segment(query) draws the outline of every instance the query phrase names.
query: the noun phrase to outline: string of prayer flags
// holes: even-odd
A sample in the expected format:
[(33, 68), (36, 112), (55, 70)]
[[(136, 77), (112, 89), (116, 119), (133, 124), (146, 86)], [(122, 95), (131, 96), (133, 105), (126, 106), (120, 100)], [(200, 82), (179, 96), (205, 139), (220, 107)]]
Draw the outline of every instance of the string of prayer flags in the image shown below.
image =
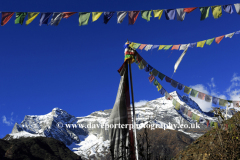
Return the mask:
[(215, 41), (218, 45), (223, 38), (224, 38), (224, 34), (223, 36), (216, 37), (215, 40)]
[(26, 21), (26, 25), (30, 24), (39, 14), (41, 12), (28, 12), (28, 20)]
[(212, 6), (211, 9), (212, 9), (212, 13), (214, 18), (217, 19), (222, 16), (222, 6)]
[(27, 12), (16, 12), (16, 15), (15, 24), (21, 24), (22, 25), (25, 18), (27, 14)]
[(240, 3), (236, 3), (238, 4), (234, 4), (235, 8), (237, 13), (240, 14)]
[(158, 17), (159, 21), (162, 15), (163, 11), (163, 10), (154, 10), (153, 9), (154, 17)]
[(111, 19), (115, 12), (104, 12), (104, 23), (107, 24), (110, 19)]
[(199, 20), (205, 20), (207, 17), (208, 19), (210, 7), (199, 7), (200, 9), (201, 15), (201, 19)]
[(202, 41), (197, 42), (197, 47), (199, 47), (203, 48), (206, 41), (206, 40)]
[(165, 16), (167, 20), (174, 20), (175, 18), (175, 9), (165, 9)]
[(189, 13), (195, 10), (196, 8), (197, 10), (197, 7), (194, 7), (190, 8), (184, 8), (184, 12)]
[(150, 21), (150, 19), (152, 16), (151, 17), (152, 10), (147, 10), (149, 11), (141, 11), (142, 18), (148, 21)]
[(223, 5), (222, 7), (225, 12), (231, 14), (233, 13), (233, 10), (232, 5)]
[(54, 12), (51, 20), (50, 24), (56, 26), (59, 24), (63, 16), (63, 13), (58, 12)]
[(211, 45), (215, 38), (210, 39), (206, 40), (206, 44), (209, 45)]
[(93, 22), (99, 19), (99, 18), (102, 14), (104, 12), (92, 12), (92, 22)]
[(128, 12), (129, 18), (129, 24), (132, 25), (134, 24), (137, 19), (138, 16), (140, 11), (130, 11)]
[(77, 13), (78, 12), (63, 12), (63, 18), (67, 18), (66, 19), (73, 15)]
[(180, 9), (176, 9), (177, 13), (177, 20), (182, 21), (186, 18), (185, 17), (186, 11), (185, 13), (183, 8), (178, 8)]
[(4, 26), (11, 18), (14, 14), (14, 12), (2, 12), (2, 15), (1, 26)]
[(43, 24), (48, 24), (48, 21), (50, 17), (50, 16), (53, 14), (48, 12), (46, 13), (41, 13), (41, 16), (39, 25), (41, 26)]
[(120, 11), (118, 12), (117, 13), (117, 23), (122, 23), (127, 14), (127, 12), (125, 11)]

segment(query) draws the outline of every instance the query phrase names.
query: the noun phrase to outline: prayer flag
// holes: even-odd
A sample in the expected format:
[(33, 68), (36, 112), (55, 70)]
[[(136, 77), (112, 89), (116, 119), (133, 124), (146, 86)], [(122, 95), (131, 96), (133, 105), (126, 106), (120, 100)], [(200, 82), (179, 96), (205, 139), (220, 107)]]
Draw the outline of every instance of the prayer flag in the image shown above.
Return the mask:
[(27, 14), (27, 12), (16, 12), (16, 15), (15, 24), (21, 24), (22, 25), (25, 18)]
[(237, 3), (235, 4), (234, 5), (237, 13), (240, 14), (240, 3)]
[(188, 117), (191, 117), (192, 113), (189, 109), (188, 112)]
[(184, 20), (186, 12), (185, 13), (183, 8), (178, 8), (180, 9), (176, 9), (177, 13), (177, 20), (182, 21)]
[(184, 114), (188, 115), (186, 114), (188, 114), (188, 109), (186, 107), (184, 110)]
[(190, 45), (188, 44), (181, 44), (179, 51), (180, 50), (184, 50)]
[(208, 128), (209, 124), (209, 120), (206, 120), (207, 126)]
[(107, 24), (110, 19), (111, 19), (115, 12), (104, 12), (104, 23)]
[(222, 7), (220, 6), (211, 6), (212, 12), (214, 18), (217, 19), (222, 16)]
[(166, 45), (160, 45), (158, 50), (162, 50)]
[(164, 96), (164, 95), (166, 91), (163, 87), (162, 87), (160, 91), (159, 90), (160, 94)]
[(141, 44), (139, 48), (141, 50), (148, 45), (146, 44)]
[(196, 114), (194, 112), (192, 115), (192, 120), (196, 120)]
[(224, 34), (223, 36), (216, 37), (215, 40), (215, 41), (218, 45), (223, 38), (224, 38)]
[(192, 89), (191, 94), (190, 92), (190, 96), (195, 97), (197, 96), (198, 92), (197, 90)]
[(235, 32), (235, 34), (240, 34), (240, 31), (236, 31), (238, 32)]
[(139, 64), (139, 66), (138, 64), (139, 69), (144, 69), (145, 67), (143, 65), (143, 61), (142, 63), (143, 59)]
[(189, 13), (196, 9), (198, 7), (194, 7), (190, 8), (184, 8), (184, 12)]
[(172, 83), (171, 82), (172, 79), (167, 76), (165, 78), (166, 82)]
[(209, 15), (209, 13), (210, 7), (199, 7), (200, 9), (201, 15), (201, 19), (199, 20), (203, 20), (206, 19)]
[(118, 12), (117, 13), (117, 23), (122, 23), (127, 14), (127, 12), (125, 11), (120, 11)]
[(202, 41), (197, 42), (197, 47), (199, 47), (203, 48), (206, 41), (206, 40)]
[(90, 17), (90, 12), (79, 12), (79, 26), (86, 25), (87, 25)]
[(181, 55), (177, 61), (174, 66), (174, 73), (175, 73), (179, 65), (182, 60), (188, 49), (188, 46)]
[(180, 45), (173, 45), (172, 49), (170, 50), (178, 50)]
[(174, 80), (171, 81), (171, 86), (175, 88), (178, 86), (178, 82)]
[(2, 12), (2, 15), (1, 26), (4, 26), (11, 18), (14, 14), (14, 12)]
[(175, 108), (176, 110), (180, 110), (180, 104), (181, 103), (177, 102)]
[(226, 33), (225, 38), (229, 37), (227, 38), (232, 38), (235, 32), (227, 34)]
[(200, 116), (198, 115), (196, 115), (196, 119), (195, 119), (199, 124)]
[(167, 100), (171, 100), (169, 99), (168, 99), (170, 95), (166, 90), (165, 95), (165, 99)]
[(60, 22), (63, 16), (63, 13), (55, 12), (54, 12), (50, 23), (52, 24), (50, 25), (54, 25), (57, 26)]
[(135, 43), (133, 42), (129, 45), (130, 48), (134, 48), (133, 47)]
[(67, 18), (66, 19), (73, 15), (77, 13), (78, 12), (63, 12), (63, 18)]
[(134, 50), (138, 49), (141, 44), (137, 43), (136, 42), (133, 46), (133, 49), (136, 49)]
[(145, 66), (145, 71), (148, 72), (152, 70), (153, 68), (151, 65), (147, 64), (146, 68)]
[(148, 79), (149, 79), (150, 83), (152, 83), (152, 81), (156, 78), (152, 75), (150, 75)]
[(228, 102), (228, 101), (223, 99), (219, 99), (219, 105), (224, 107), (227, 106)]
[(158, 17), (158, 19), (160, 19), (162, 15), (163, 11), (164, 10), (153, 10), (154, 16), (154, 17)]
[(199, 92), (198, 97), (198, 98), (204, 100), (205, 96), (205, 94), (201, 92)]
[(233, 106), (235, 107), (239, 107), (239, 101), (233, 101)]
[(144, 68), (147, 66), (147, 62), (143, 59), (142, 61)]
[(174, 20), (175, 18), (175, 9), (165, 9), (165, 16), (167, 20)]
[(184, 85), (179, 83), (178, 84), (178, 89), (181, 90), (183, 89)]
[(171, 45), (166, 45), (164, 48), (164, 50), (167, 50), (171, 47), (173, 46)]
[(215, 97), (212, 97), (212, 103), (216, 105), (218, 104), (218, 102), (219, 98)]
[(189, 87), (185, 86), (184, 91), (184, 93), (189, 94), (190, 93), (192, 89)]
[(207, 45), (211, 45), (215, 38), (211, 38), (213, 39), (208, 39), (206, 42)]
[(233, 9), (231, 4), (229, 5), (224, 5), (222, 6), (224, 11), (230, 14), (234, 13), (233, 12)]
[(92, 12), (92, 22), (93, 22), (99, 19), (99, 18), (102, 14), (104, 12)]
[(216, 122), (214, 122), (214, 127), (217, 128), (218, 128), (218, 123)]
[(48, 24), (48, 21), (50, 17), (52, 14), (53, 13), (41, 13), (40, 21), (39, 25), (41, 26), (43, 24)]
[(180, 105), (180, 109), (183, 114), (185, 110), (185, 107), (182, 105)]
[(197, 43), (195, 42), (196, 43), (191, 43), (190, 42), (189, 47), (193, 48)]
[(156, 77), (157, 76), (159, 72), (154, 68), (152, 71), (152, 74)]
[(161, 90), (162, 87), (160, 83), (159, 82), (157, 87), (158, 91)]
[(39, 12), (28, 12), (28, 20), (26, 21), (26, 25), (30, 24), (39, 14)]
[(151, 49), (152, 50), (159, 47), (159, 45), (153, 45)]
[(136, 54), (136, 58), (135, 58), (138, 62), (139, 64), (141, 62), (143, 58), (138, 54)]
[(150, 21), (150, 19), (152, 16), (151, 17), (152, 10), (147, 10), (149, 11), (141, 11), (142, 18), (148, 21)]
[(160, 72), (159, 72), (158, 76), (162, 81), (164, 79), (165, 75)]
[(154, 46), (152, 45), (147, 45), (144, 49), (144, 50), (148, 51)]
[(159, 82), (155, 79), (154, 80), (153, 86), (154, 84), (154, 86), (158, 86)]
[(175, 99), (173, 99), (172, 103), (175, 107), (177, 102)]
[(129, 20), (129, 24), (132, 25), (134, 24), (138, 16), (140, 11), (130, 11), (128, 12)]

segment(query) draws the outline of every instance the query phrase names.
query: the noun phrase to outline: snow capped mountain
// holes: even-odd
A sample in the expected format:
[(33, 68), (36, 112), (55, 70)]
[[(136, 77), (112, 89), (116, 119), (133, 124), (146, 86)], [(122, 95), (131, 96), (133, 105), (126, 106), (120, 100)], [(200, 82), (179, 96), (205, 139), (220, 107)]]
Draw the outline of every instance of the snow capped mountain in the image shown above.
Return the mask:
[[(111, 113), (111, 109), (94, 112), (87, 116), (83, 117), (74, 117), (63, 110), (55, 107), (50, 113), (43, 115), (25, 116), (24, 120), (20, 124), (16, 123), (13, 128), (12, 133), (6, 136), (5, 139), (8, 139), (24, 137), (30, 137), (37, 136), (52, 137), (63, 142), (73, 151), (84, 159), (100, 159), (109, 155), (109, 142), (108, 137), (109, 137), (107, 128), (101, 126), (108, 124), (108, 120)], [(196, 138), (200, 137), (207, 128), (205, 120), (200, 121), (200, 128), (193, 129), (185, 128), (180, 128), (173, 125), (177, 125), (185, 124), (189, 126), (196, 122), (180, 111), (175, 110), (172, 101), (164, 99), (166, 97), (162, 97), (155, 100), (150, 101), (143, 105), (135, 108), (137, 129), (142, 129), (150, 120), (150, 123), (156, 125), (156, 124), (162, 128), (178, 130), (190, 135), (191, 137)], [(210, 113), (202, 111), (198, 105), (190, 98), (185, 96), (181, 97), (176, 91), (169, 94), (182, 105), (196, 114), (211, 121), (215, 121), (218, 119)], [(67, 127), (64, 124), (74, 124)], [(82, 125), (86, 128), (76, 127)], [(194, 129), (194, 133), (190, 131)], [(169, 126), (169, 123), (174, 124)], [(89, 127), (90, 125), (95, 127)]]

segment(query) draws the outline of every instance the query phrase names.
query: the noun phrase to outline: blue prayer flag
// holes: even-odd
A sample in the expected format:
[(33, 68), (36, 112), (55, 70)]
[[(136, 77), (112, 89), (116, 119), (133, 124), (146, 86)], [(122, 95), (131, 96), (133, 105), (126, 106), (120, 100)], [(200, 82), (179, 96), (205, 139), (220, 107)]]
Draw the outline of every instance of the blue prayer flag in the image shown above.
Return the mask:
[(233, 10), (232, 5), (223, 5), (222, 7), (224, 11), (230, 14), (234, 13), (233, 12)]
[(217, 105), (218, 103), (219, 98), (215, 97), (212, 97), (212, 103)]
[(114, 14), (116, 12), (104, 12), (104, 23), (107, 24), (108, 22)]
[(184, 87), (184, 85), (179, 83), (178, 84), (177, 88), (180, 90), (182, 90)]
[(175, 18), (175, 9), (165, 9), (165, 16), (167, 20), (174, 20)]
[(41, 26), (43, 24), (48, 24), (48, 20), (53, 13), (41, 13), (40, 22), (39, 26), (40, 25)]
[(189, 47), (193, 48), (197, 43), (196, 42), (194, 43), (190, 43)]
[(161, 95), (162, 93), (163, 97), (166, 91), (163, 87), (162, 87), (160, 91), (159, 91)]

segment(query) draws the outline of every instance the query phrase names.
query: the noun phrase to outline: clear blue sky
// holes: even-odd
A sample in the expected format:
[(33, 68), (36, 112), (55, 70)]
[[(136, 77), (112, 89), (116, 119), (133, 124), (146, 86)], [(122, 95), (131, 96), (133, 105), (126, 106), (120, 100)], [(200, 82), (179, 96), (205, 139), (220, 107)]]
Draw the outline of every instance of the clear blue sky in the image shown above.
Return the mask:
[[(58, 107), (75, 116), (86, 116), (95, 111), (113, 108), (120, 79), (117, 71), (124, 61), (124, 50), (123, 46), (127, 39), (136, 42), (150, 44), (184, 44), (204, 40), (240, 30), (240, 15), (236, 14), (235, 7), (232, 16), (224, 11), (221, 18), (215, 20), (211, 13), (206, 20), (200, 21), (200, 13), (199, 8), (187, 15), (184, 21), (166, 21), (164, 14), (161, 19), (153, 18), (148, 22), (139, 16), (135, 24), (131, 26), (128, 25), (128, 18), (126, 17), (122, 24), (117, 24), (116, 13), (106, 26), (103, 22), (103, 16), (97, 21), (85, 26), (78, 26), (78, 13), (67, 19), (63, 19), (57, 27), (44, 25), (39, 27), (40, 15), (28, 26), (14, 24), (15, 14), (6, 25), (0, 28), (1, 39), (0, 64), (0, 138), (11, 132), (15, 122), (21, 123), (25, 115), (41, 115), (49, 113), (54, 107)], [(214, 43), (203, 48), (190, 48), (185, 56), (173, 78), (185, 85), (204, 90), (211, 94), (221, 95), (229, 99), (231, 94), (237, 96), (239, 92), (240, 81), (239, 61), (240, 57), (239, 50), (240, 35), (234, 35), (232, 39), (223, 39), (218, 45)], [(67, 12), (122, 11), (179, 8), (196, 7), (239, 3), (239, 1), (210, 0), (192, 1), (188, 0), (148, 1), (131, 1), (127, 0), (117, 1), (104, 0), (100, 1), (58, 0), (52, 0), (32, 1), (27, 0), (23, 1), (0, 1), (0, 11), (27, 12)], [(158, 70), (171, 77), (173, 71), (173, 66), (183, 51), (159, 51), (155, 50), (151, 53), (144, 51), (140, 53), (145, 60)], [(134, 63), (132, 67), (135, 99), (136, 103), (142, 100), (151, 100), (161, 97), (157, 90), (148, 80), (148, 73), (139, 69)], [(170, 92), (174, 91), (173, 87), (163, 82), (163, 86)], [(184, 92), (179, 92), (182, 96)]]

